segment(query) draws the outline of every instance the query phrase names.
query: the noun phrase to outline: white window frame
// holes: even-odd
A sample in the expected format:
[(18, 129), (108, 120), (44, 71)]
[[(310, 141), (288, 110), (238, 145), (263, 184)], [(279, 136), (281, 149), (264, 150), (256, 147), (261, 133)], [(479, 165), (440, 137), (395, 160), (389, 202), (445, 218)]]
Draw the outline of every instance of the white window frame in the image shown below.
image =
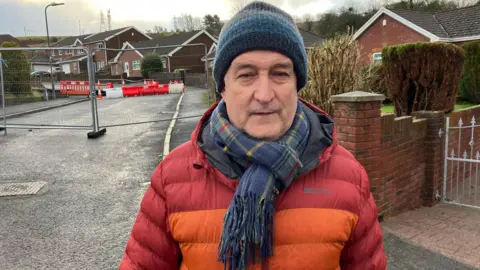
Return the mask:
[(103, 43), (97, 43), (96, 46), (97, 50), (98, 49), (104, 48)]
[(372, 63), (374, 64), (383, 62), (382, 61), (382, 53), (380, 52), (375, 52), (377, 53), (373, 53), (372, 56)]
[[(132, 70), (140, 70), (141, 68), (141, 61), (139, 60), (135, 60), (133, 61), (132, 62)], [(138, 65), (137, 67), (136, 69), (136, 65)]]
[(61, 49), (58, 50), (58, 55), (61, 56), (63, 54), (63, 50)]

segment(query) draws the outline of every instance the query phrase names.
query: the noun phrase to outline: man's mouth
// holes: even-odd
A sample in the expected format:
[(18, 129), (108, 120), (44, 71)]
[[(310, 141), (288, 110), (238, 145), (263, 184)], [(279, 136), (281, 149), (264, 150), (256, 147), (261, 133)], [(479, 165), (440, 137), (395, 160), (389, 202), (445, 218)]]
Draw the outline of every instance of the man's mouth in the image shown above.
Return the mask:
[(263, 116), (269, 115), (275, 113), (272, 111), (268, 112), (257, 112), (253, 113), (254, 115)]

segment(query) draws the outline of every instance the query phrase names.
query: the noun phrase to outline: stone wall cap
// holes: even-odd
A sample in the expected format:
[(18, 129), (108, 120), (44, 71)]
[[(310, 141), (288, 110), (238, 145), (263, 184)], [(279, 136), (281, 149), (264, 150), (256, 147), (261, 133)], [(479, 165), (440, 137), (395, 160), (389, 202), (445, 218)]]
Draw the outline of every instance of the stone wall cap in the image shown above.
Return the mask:
[(353, 92), (342, 93), (344, 94), (336, 95), (332, 96), (331, 98), (333, 102), (366, 102), (377, 101), (381, 101), (385, 100), (385, 96), (382, 94), (373, 93), (361, 91), (351, 91)]

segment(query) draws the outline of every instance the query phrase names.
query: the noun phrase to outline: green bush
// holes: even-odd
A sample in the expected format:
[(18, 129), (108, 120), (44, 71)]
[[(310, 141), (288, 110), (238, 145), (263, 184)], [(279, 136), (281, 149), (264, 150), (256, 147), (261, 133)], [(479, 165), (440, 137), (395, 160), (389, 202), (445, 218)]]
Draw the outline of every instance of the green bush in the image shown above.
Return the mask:
[[(5, 92), (13, 94), (19, 97), (31, 96), (31, 91), (30, 78), (31, 68), (26, 56), (24, 52), (20, 51), (3, 51), (2, 54), (3, 63), (0, 63), (3, 65), (4, 85)], [(0, 46), (4, 48), (12, 48), (19, 47), (19, 45), (13, 42), (3, 42)]]
[(462, 47), (465, 53), (465, 61), (462, 74), (460, 88), (460, 97), (462, 100), (470, 102), (476, 104), (480, 104), (480, 41), (475, 41), (464, 44)]
[(149, 54), (144, 56), (141, 63), (141, 72), (143, 77), (145, 78), (149, 78), (149, 73), (152, 72), (162, 72), (163, 70), (163, 64), (162, 60), (160, 56), (155, 54)]
[(465, 56), (462, 48), (456, 45), (447, 43), (436, 42), (432, 43), (411, 43), (383, 48), (382, 57), (385, 79), (395, 110), (397, 116), (411, 115), (412, 112), (422, 110), (429, 110), (450, 112), (454, 109), (457, 94), (460, 84), (460, 80)]

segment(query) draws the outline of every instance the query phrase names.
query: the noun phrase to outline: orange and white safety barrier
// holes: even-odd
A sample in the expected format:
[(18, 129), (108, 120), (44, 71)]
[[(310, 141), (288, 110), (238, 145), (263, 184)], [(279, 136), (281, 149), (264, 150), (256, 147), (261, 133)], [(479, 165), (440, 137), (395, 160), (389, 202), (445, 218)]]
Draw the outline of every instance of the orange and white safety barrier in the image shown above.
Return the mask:
[(62, 94), (75, 95), (87, 95), (87, 97), (90, 93), (89, 81), (60, 81), (60, 93)]
[[(186, 93), (184, 82), (182, 81), (171, 81), (167, 84), (160, 84), (156, 81), (152, 80), (144, 80), (144, 85), (131, 86), (127, 86), (124, 80), (122, 80), (122, 87), (115, 87), (113, 83), (109, 82), (105, 83), (103, 88), (99, 80), (96, 86), (97, 95), (97, 99), (110, 98), (116, 98), (138, 96), (142, 96), (166, 94), (171, 94)], [(90, 86), (88, 81), (60, 81), (60, 91), (62, 94), (77, 95), (83, 95), (90, 96)], [(105, 94), (106, 95), (102, 95), (102, 87)]]

